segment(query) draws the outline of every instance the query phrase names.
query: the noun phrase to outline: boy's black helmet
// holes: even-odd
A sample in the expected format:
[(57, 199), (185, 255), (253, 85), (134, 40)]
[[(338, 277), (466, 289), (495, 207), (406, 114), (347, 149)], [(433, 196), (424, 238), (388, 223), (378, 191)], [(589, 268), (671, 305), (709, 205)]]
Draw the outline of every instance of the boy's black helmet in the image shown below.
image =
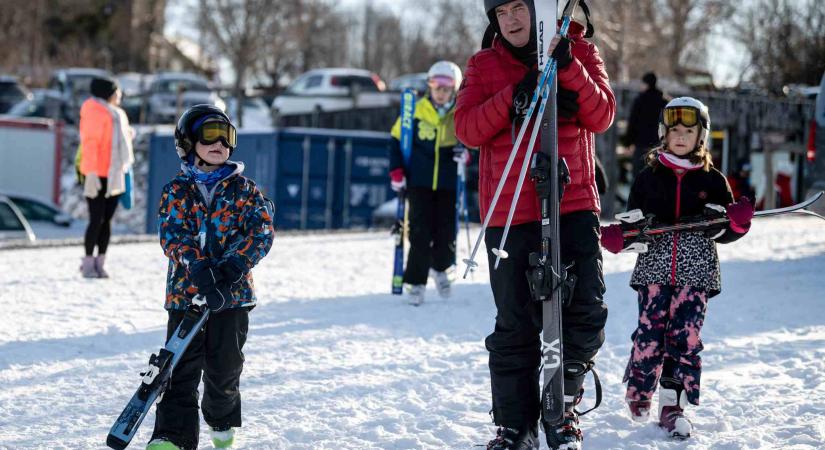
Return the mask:
[[(184, 112), (179, 119), (175, 131), (175, 145), (178, 156), (185, 161), (189, 153), (194, 149), (197, 138), (192, 127), (198, 120), (206, 116), (215, 116), (219, 119), (227, 123), (232, 124), (231, 120), (225, 112), (216, 106), (208, 104), (199, 104), (191, 107)], [(230, 147), (230, 151), (235, 150)]]

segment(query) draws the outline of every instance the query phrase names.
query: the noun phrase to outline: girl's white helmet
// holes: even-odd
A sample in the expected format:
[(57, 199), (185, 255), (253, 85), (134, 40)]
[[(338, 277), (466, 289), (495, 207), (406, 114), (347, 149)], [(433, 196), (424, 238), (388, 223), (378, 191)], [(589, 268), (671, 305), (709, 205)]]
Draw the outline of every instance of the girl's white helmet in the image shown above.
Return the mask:
[(440, 79), (448, 79), (452, 80), (455, 89), (457, 91), (462, 81), (462, 75), (460, 67), (453, 62), (441, 60), (432, 65), (427, 74), (428, 82), (437, 81)]
[(686, 126), (693, 126), (698, 124), (700, 127), (700, 135), (696, 145), (708, 144), (708, 139), (710, 131), (710, 119), (707, 106), (700, 101), (692, 97), (678, 97), (667, 103), (660, 116), (658, 132), (660, 140), (664, 140), (668, 129), (680, 123)]

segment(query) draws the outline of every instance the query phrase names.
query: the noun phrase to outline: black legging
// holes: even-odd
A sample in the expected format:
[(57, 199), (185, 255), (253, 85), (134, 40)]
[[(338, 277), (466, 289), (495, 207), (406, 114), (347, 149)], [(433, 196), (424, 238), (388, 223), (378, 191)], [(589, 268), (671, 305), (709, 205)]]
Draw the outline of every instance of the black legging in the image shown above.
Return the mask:
[(116, 210), (120, 196), (105, 197), (107, 186), (107, 178), (100, 178), (101, 184), (101, 188), (98, 193), (97, 197), (93, 198), (86, 197), (89, 210), (89, 222), (84, 239), (85, 252), (86, 256), (93, 256), (94, 246), (98, 246), (98, 254), (105, 254), (108, 246), (111, 234), (111, 220)]

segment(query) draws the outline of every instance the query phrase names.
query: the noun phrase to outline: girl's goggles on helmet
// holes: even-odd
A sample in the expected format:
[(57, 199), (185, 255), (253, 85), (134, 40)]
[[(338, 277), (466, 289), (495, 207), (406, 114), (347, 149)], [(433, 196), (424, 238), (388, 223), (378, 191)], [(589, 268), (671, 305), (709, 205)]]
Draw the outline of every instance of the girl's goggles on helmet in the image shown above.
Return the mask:
[(235, 149), (237, 142), (237, 135), (235, 127), (229, 123), (220, 121), (204, 122), (196, 131), (196, 135), (199, 142), (205, 145), (210, 145), (221, 140), (229, 149)]
[(701, 116), (700, 112), (696, 107), (679, 106), (666, 108), (662, 111), (662, 120), (664, 125), (669, 128), (679, 124), (681, 124), (687, 127), (692, 127), (701, 123), (705, 126), (704, 120)]

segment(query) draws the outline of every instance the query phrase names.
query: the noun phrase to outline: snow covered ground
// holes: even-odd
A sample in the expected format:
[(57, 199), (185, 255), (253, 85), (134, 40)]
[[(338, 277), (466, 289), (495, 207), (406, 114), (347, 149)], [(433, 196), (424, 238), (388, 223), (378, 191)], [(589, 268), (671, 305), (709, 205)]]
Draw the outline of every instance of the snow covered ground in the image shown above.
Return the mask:
[[(414, 309), (389, 294), (392, 242), (384, 232), (278, 237), (269, 257), (254, 271), (260, 302), (252, 314), (242, 386), (245, 418), (238, 448), (261, 449), (469, 449), (486, 442), (495, 432), (489, 418), (489, 382), (483, 338), (492, 330), (494, 313), (485, 261), (473, 279), (459, 280), (449, 301), (438, 299), (431, 285), (426, 305)], [(705, 343), (702, 406), (690, 409), (697, 435), (688, 442), (669, 441), (653, 424), (635, 425), (625, 412), (621, 379), (636, 318), (635, 294), (627, 285), (634, 255), (604, 255), (610, 312), (606, 343), (597, 361), (606, 395), (602, 407), (584, 418), (585, 449), (823, 449), (825, 443), (825, 224), (809, 217), (759, 220), (749, 236), (734, 244), (719, 247), (723, 265), (723, 293), (711, 301), (703, 335)], [(163, 344), (165, 317), (162, 306), (166, 262), (157, 243), (113, 245), (109, 253), (111, 280), (83, 280), (77, 272), (81, 247), (64, 247), (0, 251), (0, 449), (103, 449), (108, 429), (134, 390), (150, 354)], [(143, 448), (155, 417), (152, 411), (137, 434), (133, 448)], [(202, 432), (201, 448), (208, 448), (208, 437)]]

